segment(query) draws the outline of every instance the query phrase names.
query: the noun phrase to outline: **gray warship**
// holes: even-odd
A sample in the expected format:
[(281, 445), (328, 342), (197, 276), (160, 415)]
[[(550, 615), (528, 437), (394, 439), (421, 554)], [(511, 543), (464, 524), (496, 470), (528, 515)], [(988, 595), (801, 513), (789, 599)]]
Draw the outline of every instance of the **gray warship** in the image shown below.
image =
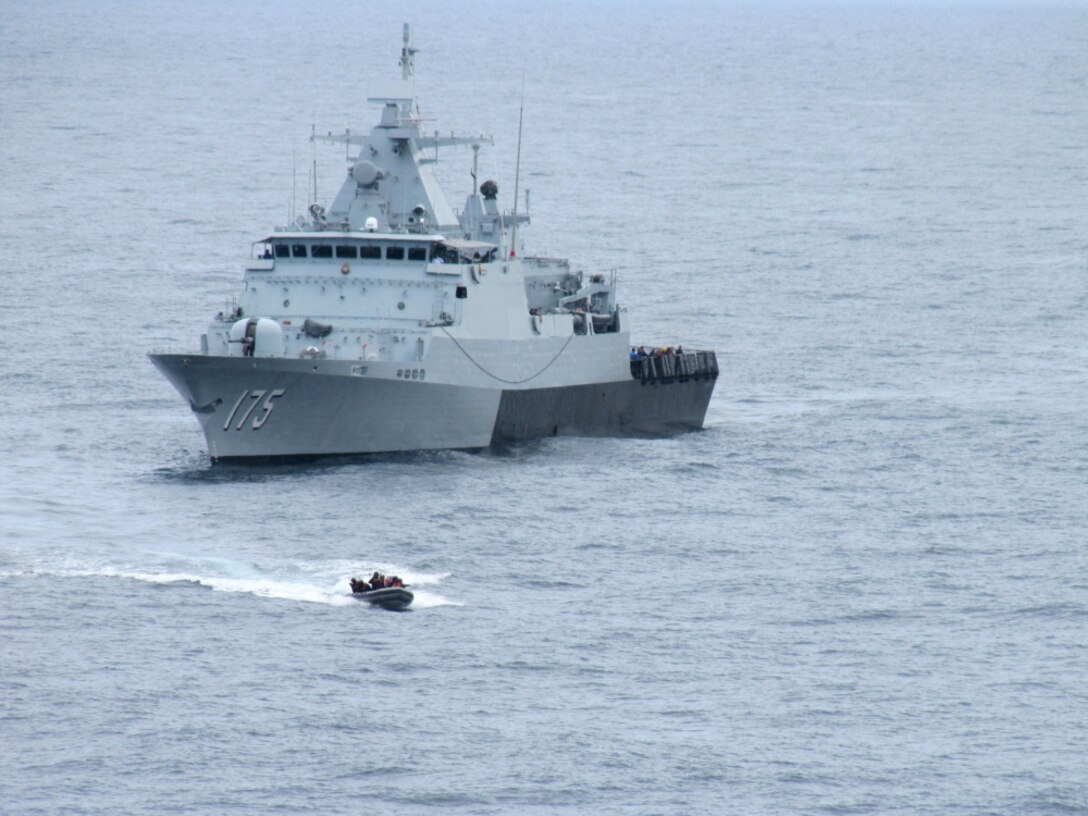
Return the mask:
[[(212, 461), (444, 449), (477, 449), (545, 436), (660, 436), (701, 428), (719, 371), (713, 351), (633, 350), (625, 311), (616, 302), (616, 275), (573, 272), (569, 260), (525, 255), (523, 227), (529, 223), (528, 208), (518, 213), (517, 180), (512, 210), (500, 210), (495, 182), (477, 183), (478, 153), (489, 138), (424, 133), (412, 82), (416, 52), (405, 24), (400, 60), (401, 76), (368, 100), (381, 108), (380, 120), (365, 138), (350, 132), (320, 138), (358, 150), (328, 211), (315, 202), (291, 224), (253, 242), (241, 292), (212, 321), (196, 353), (150, 353), (152, 362), (185, 398), (202, 427)], [(439, 147), (468, 146), (475, 152), (472, 191), (458, 213), (440, 188), (434, 168)]]

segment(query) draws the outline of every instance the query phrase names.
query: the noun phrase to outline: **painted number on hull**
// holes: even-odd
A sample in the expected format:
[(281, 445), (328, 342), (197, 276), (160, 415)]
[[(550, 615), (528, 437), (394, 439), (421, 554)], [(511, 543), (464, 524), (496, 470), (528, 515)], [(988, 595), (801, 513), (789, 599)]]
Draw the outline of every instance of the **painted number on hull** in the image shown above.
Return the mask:
[[(233, 430), (241, 430), (250, 416), (254, 415), (251, 426), (255, 430), (259, 430), (267, 421), (274, 407), (273, 400), (285, 394), (285, 389), (276, 389), (272, 390), (247, 390), (242, 392), (223, 427), (224, 431), (230, 430), (236, 416), (240, 416)], [(261, 410), (255, 415), (254, 414), (259, 405)]]

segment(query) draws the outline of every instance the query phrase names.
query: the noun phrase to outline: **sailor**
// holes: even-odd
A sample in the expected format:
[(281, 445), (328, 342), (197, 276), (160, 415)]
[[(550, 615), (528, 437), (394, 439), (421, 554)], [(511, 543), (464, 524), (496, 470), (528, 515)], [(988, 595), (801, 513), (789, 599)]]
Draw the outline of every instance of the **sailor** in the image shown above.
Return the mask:
[(370, 586), (374, 589), (379, 589), (384, 587), (384, 577), (379, 572), (375, 571), (370, 580)]
[(637, 360), (640, 355), (635, 347), (631, 347), (630, 356), (630, 360)]

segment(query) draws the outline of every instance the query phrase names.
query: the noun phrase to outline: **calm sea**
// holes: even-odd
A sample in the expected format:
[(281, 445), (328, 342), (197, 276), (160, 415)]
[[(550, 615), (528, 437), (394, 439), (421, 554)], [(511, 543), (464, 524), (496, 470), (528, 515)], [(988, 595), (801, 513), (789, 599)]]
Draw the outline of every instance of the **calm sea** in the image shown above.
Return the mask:
[[(445, 3), (151, 2), (8, 2), (0, 14), (0, 316), (0, 813), (29, 814), (1088, 814), (1088, 5), (1064, 4)], [(345, 173), (341, 148), (310, 150), (309, 133), (373, 125), (366, 97), (377, 81), (396, 77), (402, 24), (413, 23), (422, 113), (444, 132), (495, 135), (480, 164), (511, 206), (519, 106), (525, 107), (521, 186), (532, 189), (528, 247), (590, 272), (615, 270), (636, 342), (717, 349), (723, 372), (703, 432), (658, 441), (557, 439), (474, 455), (445, 452), (271, 467), (211, 466), (191, 412), (144, 356), (153, 348), (195, 348), (207, 322), (238, 289), (250, 243), (304, 208), (313, 167), (326, 202)], [(348, 597), (348, 577), (376, 569), (398, 572), (419, 589), (414, 610), (399, 615), (360, 607)], [(470, 187), (471, 152), (447, 149), (438, 169), (457, 207)]]

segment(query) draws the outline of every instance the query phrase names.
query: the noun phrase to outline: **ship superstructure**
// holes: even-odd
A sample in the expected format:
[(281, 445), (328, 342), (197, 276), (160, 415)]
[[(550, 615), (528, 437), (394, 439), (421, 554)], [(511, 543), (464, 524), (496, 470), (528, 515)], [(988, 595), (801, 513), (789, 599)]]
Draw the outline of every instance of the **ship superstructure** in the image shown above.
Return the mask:
[(337, 454), (444, 448), (474, 449), (505, 441), (549, 435), (653, 435), (701, 427), (718, 372), (714, 352), (632, 354), (624, 310), (616, 302), (615, 275), (574, 273), (567, 260), (526, 256), (523, 247), (528, 212), (501, 211), (495, 181), (476, 182), (460, 213), (451, 206), (433, 173), (437, 150), (449, 146), (470, 146), (477, 155), (490, 138), (424, 134), (412, 88), (415, 52), (405, 25), (400, 78), (369, 99), (381, 108), (380, 121), (365, 138), (348, 133), (319, 137), (357, 150), (342, 186), (328, 209), (312, 203), (306, 215), (254, 242), (240, 294), (212, 320), (197, 354), (151, 354), (153, 362), (188, 400), (204, 431), (212, 459)]

